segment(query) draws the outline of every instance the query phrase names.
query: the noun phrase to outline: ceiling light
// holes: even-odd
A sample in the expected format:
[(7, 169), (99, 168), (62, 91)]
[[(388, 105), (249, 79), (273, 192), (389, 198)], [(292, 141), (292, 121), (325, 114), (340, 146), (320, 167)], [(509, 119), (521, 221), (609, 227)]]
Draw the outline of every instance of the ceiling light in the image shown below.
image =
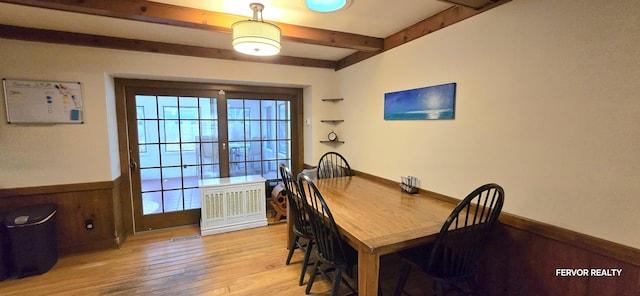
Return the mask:
[(347, 5), (348, 0), (305, 0), (305, 5), (310, 9), (317, 12), (331, 12), (339, 10), (343, 8)]
[(251, 3), (250, 6), (253, 11), (253, 18), (249, 20), (236, 22), (231, 27), (233, 32), (232, 37), (232, 44), (235, 50), (242, 53), (257, 56), (269, 56), (279, 54), (281, 47), (280, 41), (281, 33), (280, 28), (273, 24), (264, 22), (262, 16), (263, 5), (259, 3)]

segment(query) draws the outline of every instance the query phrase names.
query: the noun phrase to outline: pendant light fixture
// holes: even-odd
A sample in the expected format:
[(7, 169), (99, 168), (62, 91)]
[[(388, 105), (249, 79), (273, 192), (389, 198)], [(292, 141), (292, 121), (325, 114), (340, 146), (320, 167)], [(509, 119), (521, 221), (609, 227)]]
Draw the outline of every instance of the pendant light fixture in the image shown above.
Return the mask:
[(262, 16), (263, 5), (259, 3), (251, 3), (250, 6), (253, 11), (253, 18), (249, 20), (236, 22), (231, 27), (233, 32), (232, 37), (232, 44), (235, 50), (245, 54), (257, 56), (270, 56), (278, 54), (281, 48), (280, 40), (281, 34), (280, 28), (273, 24), (264, 22)]

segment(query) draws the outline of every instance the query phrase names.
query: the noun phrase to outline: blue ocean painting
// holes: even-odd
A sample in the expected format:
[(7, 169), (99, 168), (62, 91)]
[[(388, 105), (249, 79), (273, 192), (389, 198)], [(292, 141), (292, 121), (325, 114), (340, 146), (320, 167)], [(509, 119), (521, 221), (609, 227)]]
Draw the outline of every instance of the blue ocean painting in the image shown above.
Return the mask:
[(384, 120), (425, 120), (454, 119), (455, 107), (456, 83), (450, 83), (439, 85), (395, 92), (385, 93), (384, 100)]

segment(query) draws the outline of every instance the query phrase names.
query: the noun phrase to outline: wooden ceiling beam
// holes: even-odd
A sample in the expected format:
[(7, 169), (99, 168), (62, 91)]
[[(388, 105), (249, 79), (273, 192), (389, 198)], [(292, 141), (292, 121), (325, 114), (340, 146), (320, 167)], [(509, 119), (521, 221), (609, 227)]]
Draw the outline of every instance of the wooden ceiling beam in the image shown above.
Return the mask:
[(391, 35), (384, 39), (384, 49), (376, 52), (357, 52), (343, 58), (337, 62), (338, 66), (336, 70), (344, 68), (401, 45), (449, 26), (466, 19), (511, 1), (512, 0), (491, 0), (492, 2), (484, 6), (480, 9), (474, 9), (464, 6), (456, 5), (402, 30)]
[(141, 40), (77, 33), (66, 32), (51, 30), (30, 28), (7, 25), (0, 24), (0, 38), (51, 43), (114, 49), (186, 56), (230, 60), (276, 64), (319, 68), (336, 69), (336, 61), (294, 57), (281, 55), (269, 57), (259, 57), (246, 55), (230, 50), (176, 44)]
[[(148, 22), (210, 31), (230, 34), (232, 24), (238, 21), (247, 20), (247, 16), (242, 16), (210, 11), (142, 0), (17, 0), (0, 0), (2, 2), (35, 7), (124, 19)], [(317, 45), (350, 49), (369, 52), (381, 50), (384, 45), (384, 39), (380, 38), (356, 34), (300, 26), (275, 22), (270, 22), (282, 28), (282, 40)]]

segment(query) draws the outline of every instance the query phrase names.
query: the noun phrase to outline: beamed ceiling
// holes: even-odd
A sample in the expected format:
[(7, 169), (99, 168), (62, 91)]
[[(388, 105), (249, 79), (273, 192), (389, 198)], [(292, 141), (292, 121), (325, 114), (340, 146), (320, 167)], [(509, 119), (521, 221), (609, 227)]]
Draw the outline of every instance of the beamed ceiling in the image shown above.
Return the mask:
[[(0, 38), (74, 45), (198, 57), (334, 69), (338, 70), (496, 7), (511, 0), (449, 0), (445, 1), (429, 0), (352, 0), (348, 8), (332, 13), (317, 13), (304, 8), (304, 0), (266, 0), (262, 1), (234, 0), (160, 0), (155, 2), (139, 0), (0, 0)], [(235, 22), (249, 19), (253, 13), (249, 7), (249, 2), (260, 2), (264, 4), (264, 20), (277, 25), (282, 31), (282, 52), (273, 57), (254, 57), (235, 52), (231, 47), (231, 25)]]

